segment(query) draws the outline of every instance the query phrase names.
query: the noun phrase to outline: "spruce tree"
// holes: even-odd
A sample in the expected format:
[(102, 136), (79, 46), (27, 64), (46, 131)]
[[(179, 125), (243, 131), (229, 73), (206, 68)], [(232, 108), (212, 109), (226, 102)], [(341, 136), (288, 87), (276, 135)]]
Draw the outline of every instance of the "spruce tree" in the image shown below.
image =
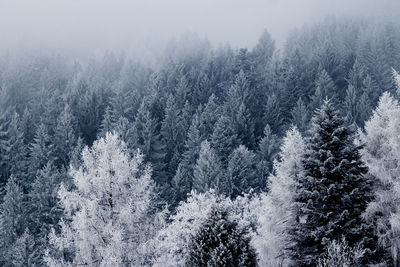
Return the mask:
[(185, 144), (185, 151), (183, 154), (182, 159), (178, 166), (178, 168), (173, 180), (176, 194), (175, 198), (176, 204), (180, 201), (185, 199), (187, 195), (192, 189), (194, 177), (193, 173), (200, 150), (200, 142), (201, 144), (199, 127), (200, 125), (199, 118), (199, 114), (193, 116), (192, 123), (188, 131), (187, 138)]
[(292, 122), (292, 124), (296, 126), (301, 133), (305, 133), (308, 128), (310, 117), (309, 111), (306, 106), (302, 98), (299, 98), (291, 112)]
[(194, 167), (193, 178), (193, 189), (197, 190), (198, 192), (203, 193), (207, 191), (211, 188), (215, 189), (219, 193), (226, 190), (226, 185), (225, 178), (222, 171), (221, 164), (214, 150), (210, 145), (209, 141), (202, 141), (201, 146), (196, 164)]
[(6, 265), (11, 262), (13, 257), (11, 248), (12, 248), (14, 243), (24, 231), (26, 223), (25, 224), (26, 217), (25, 219), (26, 212), (24, 200), (24, 194), (21, 187), (17, 184), (15, 176), (11, 176), (8, 181), (5, 188), (5, 195), (1, 204), (0, 209), (0, 265)]
[(221, 116), (218, 120), (215, 126), (214, 131), (211, 137), (211, 145), (216, 151), (221, 160), (224, 165), (227, 163), (229, 156), (234, 149), (238, 146), (239, 142), (234, 128), (232, 122), (229, 118), (225, 116)]
[(200, 228), (198, 232), (193, 236), (189, 247), (188, 258), (186, 264), (188, 266), (257, 266), (257, 256), (255, 251), (250, 242), (247, 229), (240, 227), (236, 221), (231, 219), (226, 208), (218, 206), (218, 203), (217, 206), (213, 207), (207, 219)]
[(245, 146), (241, 145), (233, 151), (229, 158), (227, 170), (227, 174), (229, 182), (229, 195), (234, 198), (245, 193), (249, 193), (252, 188), (256, 190), (261, 188), (265, 185), (257, 179), (256, 161), (256, 157), (254, 153), (249, 151)]
[[(51, 141), (50, 135), (48, 133), (46, 126), (42, 123), (38, 128), (35, 135), (33, 142), (30, 146), (29, 163), (29, 177), (35, 177), (37, 171), (42, 168), (46, 165), (48, 161), (54, 160), (54, 147)], [(28, 185), (22, 185), (26, 188), (30, 188), (30, 181)]]
[(273, 162), (279, 150), (279, 146), (278, 137), (272, 133), (270, 126), (267, 124), (264, 129), (264, 135), (260, 141), (258, 146), (257, 156), (258, 160), (257, 167), (257, 174), (259, 181), (261, 187), (266, 189), (267, 182), (267, 178), (272, 170)]
[(72, 151), (76, 144), (76, 136), (74, 130), (73, 123), (75, 119), (72, 115), (69, 105), (65, 105), (65, 106), (59, 117), (55, 130), (55, 134), (53, 143), (55, 152), (56, 162), (58, 166), (66, 168), (69, 167), (71, 156)]
[(115, 118), (113, 115), (112, 109), (109, 105), (106, 109), (102, 119), (100, 127), (100, 131), (98, 135), (98, 137), (105, 137), (105, 136), (107, 132), (111, 132), (114, 130), (114, 126)]
[(358, 244), (363, 245), (369, 242), (369, 234), (371, 230), (361, 217), (372, 197), (372, 191), (371, 180), (366, 176), (367, 168), (361, 159), (359, 146), (354, 145), (352, 131), (344, 125), (344, 121), (329, 102), (325, 101), (321, 108), (317, 110), (312, 120), (311, 136), (307, 140), (307, 147), (304, 162), (304, 176), (299, 178), (295, 199), (297, 223), (292, 226), (291, 233), (294, 244), (291, 249), (293, 258), (298, 266), (308, 266), (317, 264), (317, 259), (324, 251), (324, 247), (331, 241), (345, 236), (351, 247)]

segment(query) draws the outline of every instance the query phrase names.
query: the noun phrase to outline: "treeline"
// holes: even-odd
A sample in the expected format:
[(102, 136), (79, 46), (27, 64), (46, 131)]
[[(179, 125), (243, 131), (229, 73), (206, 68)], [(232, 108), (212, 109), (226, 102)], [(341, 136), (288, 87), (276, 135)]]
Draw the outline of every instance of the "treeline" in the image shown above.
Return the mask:
[[(278, 51), (269, 34), (264, 32), (252, 50), (223, 47), (213, 50), (205, 41), (189, 50), (179, 43), (170, 47), (156, 68), (112, 53), (82, 63), (58, 56), (25, 56), (5, 55), (0, 60), (1, 115), (0, 119), (1, 245), (0, 264), (28, 265), (50, 263), (104, 265), (122, 262), (126, 265), (163, 263), (197, 265), (222, 261), (214, 257), (227, 254), (234, 264), (245, 263), (275, 266), (289, 262), (306, 266), (331, 261), (334, 256), (348, 255), (347, 259), (360, 260), (360, 264), (373, 263), (398, 264), (397, 208), (396, 195), (397, 141), (396, 137), (397, 87), (393, 74), (400, 69), (400, 30), (399, 25), (350, 20), (340, 21), (332, 20), (293, 32), (282, 51)], [(221, 241), (226, 249), (225, 254), (198, 250), (201, 244), (216, 245), (202, 228), (232, 233)], [(359, 145), (353, 144), (355, 127), (364, 128), (365, 132), (359, 134)], [(116, 176), (115, 194), (110, 196), (109, 188)], [(379, 107), (372, 113), (384, 91)], [(152, 171), (142, 165), (150, 162)], [(335, 255), (329, 255), (340, 249), (345, 250)], [(128, 183), (138, 183), (134, 190)], [(79, 232), (84, 224), (88, 228)]]

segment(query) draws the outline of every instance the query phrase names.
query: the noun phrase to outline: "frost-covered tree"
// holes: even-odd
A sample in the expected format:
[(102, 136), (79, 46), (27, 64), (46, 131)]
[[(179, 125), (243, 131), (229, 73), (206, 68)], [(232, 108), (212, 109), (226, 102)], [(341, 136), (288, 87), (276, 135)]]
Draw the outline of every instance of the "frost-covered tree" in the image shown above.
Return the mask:
[(298, 266), (307, 266), (317, 264), (317, 259), (324, 251), (324, 247), (331, 241), (345, 236), (351, 247), (359, 244), (364, 245), (371, 241), (370, 234), (371, 229), (361, 216), (372, 199), (372, 190), (371, 181), (366, 174), (368, 170), (361, 158), (359, 146), (354, 145), (352, 131), (344, 125), (344, 121), (329, 102), (325, 101), (321, 108), (317, 110), (312, 122), (311, 135), (307, 140), (307, 147), (303, 162), (304, 168), (304, 175), (300, 176), (299, 181), (296, 185), (295, 206), (295, 213), (296, 223), (291, 228), (291, 237), (293, 242), (292, 251), (292, 258)]
[(26, 212), (25, 206), (24, 195), (21, 187), (17, 184), (15, 176), (11, 176), (8, 181), (5, 188), (5, 195), (2, 202), (0, 206), (0, 265), (11, 265), (13, 257), (12, 249), (14, 244), (23, 233), (25, 228)]
[(71, 112), (69, 105), (66, 105), (60, 115), (55, 129), (55, 134), (53, 143), (54, 145), (54, 152), (58, 165), (67, 168), (69, 165), (71, 157), (71, 154), (76, 144), (77, 139), (75, 134), (73, 125), (74, 119)]
[(229, 187), (228, 193), (232, 198), (236, 198), (236, 197), (245, 193), (249, 193), (251, 189), (259, 190), (262, 184), (258, 179), (257, 175), (256, 162), (256, 158), (255, 154), (242, 145), (241, 145), (233, 151), (229, 158), (227, 169), (227, 176)]
[(218, 205), (213, 206), (206, 220), (200, 227), (190, 242), (188, 254), (188, 258), (186, 262), (186, 266), (257, 266), (257, 255), (255, 250), (250, 243), (250, 238), (247, 229), (239, 226), (238, 222), (229, 217), (228, 210), (222, 206)]
[(109, 105), (105, 110), (104, 115), (103, 113), (103, 118), (100, 125), (100, 132), (98, 133), (98, 137), (105, 137), (106, 133), (110, 132), (114, 130), (114, 126), (115, 118), (113, 115), (112, 109)]
[(200, 133), (199, 129), (200, 125), (200, 120), (198, 115), (193, 117), (192, 123), (188, 131), (187, 138), (185, 142), (185, 151), (182, 156), (182, 159), (178, 166), (178, 168), (173, 180), (175, 189), (176, 197), (176, 202), (178, 202), (185, 199), (187, 194), (191, 191), (193, 186), (194, 180), (194, 168), (196, 164), (199, 155), (201, 143), (200, 138)]
[[(48, 161), (54, 160), (54, 147), (51, 141), (51, 138), (49, 134), (45, 125), (41, 124), (38, 128), (35, 135), (33, 142), (30, 146), (29, 161), (29, 172), (31, 177), (35, 176), (37, 171), (42, 168), (46, 165)], [(29, 187), (29, 185), (24, 185), (24, 187)]]
[(287, 131), (282, 143), (278, 157), (279, 160), (274, 160), (274, 171), (269, 177), (268, 186), (269, 190), (266, 196), (259, 198), (266, 211), (260, 212), (258, 219), (257, 233), (254, 238), (254, 243), (259, 255), (259, 262), (261, 266), (287, 266), (290, 262), (290, 258), (286, 251), (290, 243), (289, 229), (294, 222), (294, 199), (296, 184), (299, 180), (301, 175), (303, 175), (303, 162), (305, 150), (305, 144), (303, 139), (297, 128), (293, 127)]
[(228, 158), (232, 151), (236, 148), (239, 143), (237, 135), (233, 126), (232, 122), (229, 118), (225, 116), (221, 116), (216, 123), (213, 133), (211, 137), (211, 146), (215, 149), (223, 164), (227, 164)]
[(344, 237), (340, 241), (334, 240), (329, 243), (326, 248), (326, 252), (318, 259), (318, 267), (334, 267), (341, 266), (345, 267), (356, 266), (361, 266), (361, 260), (365, 251), (359, 247), (350, 247)]
[[(399, 214), (400, 196), (399, 192), (400, 180), (400, 152), (399, 154), (400, 142), (399, 132), (400, 126), (400, 106), (397, 100), (393, 98), (390, 94), (386, 92), (381, 97), (378, 104), (371, 117), (365, 124), (365, 132), (359, 132), (359, 142), (365, 146), (361, 151), (363, 159), (366, 163), (369, 169), (369, 173), (375, 178), (378, 185), (375, 194), (375, 199), (369, 205), (365, 213), (365, 217), (375, 224), (375, 231), (378, 237), (379, 245), (387, 251), (386, 257), (381, 256), (382, 261), (395, 266), (400, 264), (400, 259), (397, 254), (400, 252), (399, 231), (400, 233)], [(392, 256), (391, 260), (388, 255)]]
[(105, 137), (96, 141), (90, 149), (86, 147), (82, 153), (82, 164), (78, 169), (74, 168), (69, 172), (73, 179), (74, 188), (70, 191), (63, 185), (59, 191), (59, 197), (65, 212), (65, 219), (60, 223), (61, 231), (58, 235), (54, 230), (50, 233), (50, 243), (59, 253), (48, 251), (45, 259), (50, 266), (71, 265), (114, 266), (138, 265), (143, 264), (142, 246), (152, 235), (153, 218), (152, 214), (153, 200), (153, 185), (151, 179), (151, 168), (143, 163), (143, 155), (138, 151), (133, 158), (129, 156), (125, 143), (119, 139), (116, 133), (107, 133)]
[[(152, 262), (154, 266), (166, 266), (170, 267), (175, 266), (184, 266), (188, 255), (190, 241), (192, 236), (199, 230), (201, 226), (206, 220), (211, 209), (217, 202), (218, 197), (215, 191), (208, 191), (204, 193), (197, 193), (192, 191), (185, 202), (183, 202), (176, 208), (176, 212), (170, 218), (170, 223), (160, 230), (150, 243), (152, 244), (153, 250), (153, 260)], [(230, 199), (222, 199), (223, 202), (230, 202)]]
[(10, 248), (10, 252), (11, 258), (7, 265), (18, 267), (30, 266), (34, 266), (38, 264), (38, 260), (37, 249), (35, 246), (35, 242), (34, 238), (30, 233), (28, 228), (26, 228), (23, 234), (14, 242)]
[(305, 133), (308, 128), (310, 117), (310, 113), (301, 97), (299, 98), (291, 112), (292, 120), (292, 124), (296, 126), (301, 133)]
[(202, 141), (201, 145), (198, 158), (194, 167), (193, 176), (193, 188), (199, 192), (203, 193), (207, 191), (212, 188), (219, 192), (226, 192), (226, 186), (225, 176), (222, 170), (221, 164), (218, 157), (208, 141)]
[(259, 162), (257, 164), (257, 175), (260, 182), (260, 188), (266, 188), (267, 184), (267, 179), (269, 175), (272, 170), (273, 162), (279, 149), (279, 145), (278, 138), (275, 134), (273, 134), (269, 125), (267, 124), (264, 129), (264, 134), (260, 141), (259, 140), (259, 145), (257, 153), (257, 157)]
[(65, 178), (65, 174), (61, 174), (52, 163), (48, 162), (46, 166), (37, 172), (34, 182), (32, 184), (32, 188), (29, 193), (28, 218), (30, 233), (35, 239), (35, 251), (37, 251), (40, 261), (34, 262), (37, 264), (44, 264), (41, 261), (44, 255), (44, 251), (48, 246), (48, 235), (51, 229), (57, 226), (58, 223), (62, 216), (62, 211), (58, 201), (57, 191), (62, 181), (67, 182)]

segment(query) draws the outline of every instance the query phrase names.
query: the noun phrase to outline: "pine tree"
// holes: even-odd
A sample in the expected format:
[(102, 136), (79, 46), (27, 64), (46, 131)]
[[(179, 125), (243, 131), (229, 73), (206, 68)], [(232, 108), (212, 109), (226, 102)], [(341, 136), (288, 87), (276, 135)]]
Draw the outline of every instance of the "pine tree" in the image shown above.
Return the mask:
[(250, 243), (250, 239), (247, 235), (248, 230), (240, 227), (237, 222), (231, 219), (226, 209), (223, 207), (215, 206), (211, 211), (207, 219), (196, 234), (192, 239), (189, 249), (188, 257), (186, 265), (191, 266), (257, 266), (257, 255)]
[[(45, 249), (48, 248), (48, 235), (51, 229), (57, 227), (57, 225), (62, 216), (62, 211), (58, 201), (57, 191), (62, 181), (65, 182), (65, 176), (60, 173), (52, 163), (48, 162), (46, 166), (37, 172), (36, 178), (32, 185), (32, 188), (29, 194), (29, 227), (35, 239), (35, 249), (40, 257), (40, 261), (43, 258)], [(43, 264), (45, 263), (41, 262), (39, 263)]]
[(109, 105), (106, 109), (102, 119), (100, 127), (100, 131), (98, 135), (100, 137), (105, 137), (105, 136), (107, 132), (111, 132), (114, 130), (114, 126), (115, 118), (113, 115), (112, 109)]
[(23, 132), (21, 128), (21, 122), (18, 115), (15, 111), (11, 118), (8, 128), (7, 132), (8, 140), (8, 155), (9, 159), (8, 166), (9, 173), (15, 176), (25, 184), (27, 183), (26, 178), (28, 165), (27, 167), (28, 154), (27, 148), (24, 142), (24, 137)]
[(37, 265), (38, 261), (37, 262), (38, 256), (36, 253), (37, 248), (35, 248), (35, 242), (34, 238), (30, 233), (27, 227), (24, 232), (13, 244), (10, 249), (10, 253), (11, 257), (9, 264), (16, 267), (33, 266)]
[(162, 139), (165, 145), (165, 151), (166, 153), (165, 158), (167, 161), (167, 173), (168, 180), (173, 178), (172, 177), (175, 172), (179, 162), (180, 156), (182, 152), (185, 138), (183, 126), (180, 119), (180, 111), (176, 104), (175, 98), (171, 94), (168, 98), (167, 103), (165, 110), (165, 115), (161, 125), (161, 131)]
[(214, 131), (211, 137), (211, 145), (216, 151), (224, 166), (227, 162), (229, 156), (234, 149), (238, 146), (239, 142), (237, 138), (237, 135), (233, 127), (232, 122), (229, 118), (225, 116), (221, 116), (218, 120), (215, 126)]
[(169, 182), (163, 170), (164, 170), (165, 166), (164, 162), (166, 154), (165, 151), (166, 147), (163, 143), (157, 130), (157, 120), (152, 118), (148, 105), (148, 102), (145, 98), (140, 106), (133, 125), (132, 130), (132, 139), (128, 140), (128, 145), (131, 149), (135, 149), (139, 148), (143, 152), (145, 156), (145, 160), (151, 162), (153, 170), (153, 178), (159, 186), (165, 186)]
[(258, 162), (257, 165), (257, 176), (259, 177), (259, 181), (261, 188), (266, 188), (267, 184), (267, 178), (272, 170), (273, 162), (279, 150), (279, 146), (278, 137), (272, 133), (270, 126), (267, 124), (264, 129), (264, 135), (259, 143), (259, 147), (257, 153)]
[(26, 213), (25, 210), (24, 195), (21, 187), (18, 185), (14, 176), (11, 176), (8, 181), (5, 188), (5, 195), (1, 204), (0, 209), (0, 264), (4, 265), (11, 262), (13, 256), (11, 249), (14, 243), (19, 237), (23, 232), (25, 228), (25, 217)]
[(344, 101), (344, 113), (345, 111), (347, 121), (351, 124), (352, 123), (359, 123), (360, 119), (358, 103), (358, 96), (356, 90), (354, 86), (350, 84), (347, 89), (346, 91), (346, 95)]
[[(92, 148), (85, 148), (82, 153), (82, 165), (77, 169), (73, 168), (70, 172), (74, 185), (70, 192), (62, 185), (58, 193), (65, 212), (65, 219), (60, 222), (61, 234), (57, 235), (54, 230), (50, 234), (50, 243), (58, 254), (48, 250), (45, 259), (49, 266), (58, 266), (67, 264), (78, 265), (121, 266), (143, 264), (142, 245), (153, 236), (152, 221), (154, 217), (151, 212), (154, 204), (154, 188), (151, 178), (151, 168), (143, 164), (143, 155), (139, 152), (132, 158), (127, 152), (126, 144), (118, 139), (118, 135), (107, 133), (105, 139), (101, 138), (93, 144)], [(72, 251), (72, 257), (68, 258), (64, 251)]]
[(304, 163), (304, 176), (300, 177), (295, 198), (297, 223), (292, 226), (291, 233), (294, 243), (292, 250), (292, 256), (298, 266), (316, 265), (318, 256), (324, 252), (324, 247), (330, 241), (346, 236), (350, 246), (359, 244), (363, 245), (371, 241), (368, 234), (371, 230), (361, 217), (372, 197), (372, 190), (371, 181), (366, 174), (368, 169), (361, 160), (360, 147), (354, 145), (351, 130), (345, 126), (343, 120), (327, 100), (312, 119), (311, 137), (307, 139), (307, 148)]
[(200, 119), (200, 131), (202, 139), (208, 139), (212, 135), (214, 128), (214, 126), (218, 120), (220, 116), (221, 111), (221, 107), (222, 106), (218, 105), (216, 96), (213, 94), (209, 97), (208, 101), (204, 107)]
[(291, 112), (292, 122), (292, 124), (296, 126), (301, 133), (305, 133), (308, 128), (309, 124), (310, 116), (309, 111), (306, 106), (302, 99), (303, 98), (299, 98)]
[(310, 105), (311, 110), (314, 110), (322, 105), (324, 100), (327, 98), (330, 99), (337, 99), (335, 92), (337, 92), (337, 90), (335, 84), (332, 79), (329, 75), (326, 70), (320, 67), (315, 83), (315, 92), (312, 98)]
[[(30, 177), (34, 177), (39, 169), (41, 169), (46, 165), (48, 161), (54, 160), (54, 148), (49, 135), (47, 129), (43, 123), (38, 128), (35, 135), (33, 142), (30, 146), (29, 163), (29, 173)], [(31, 184), (23, 185), (25, 188), (29, 188)]]
[(274, 133), (280, 134), (283, 129), (284, 123), (285, 123), (281, 107), (280, 106), (279, 100), (277, 95), (275, 94), (271, 94), (268, 98), (265, 106), (264, 113), (264, 123), (270, 125), (271, 129)]
[(192, 190), (194, 177), (193, 171), (200, 151), (200, 144), (201, 144), (199, 127), (200, 123), (199, 114), (195, 114), (193, 117), (192, 123), (188, 131), (187, 138), (185, 144), (185, 151), (183, 154), (181, 162), (179, 163), (177, 171), (174, 177), (174, 186), (176, 194), (175, 201), (177, 203), (185, 199), (188, 193)]
[(76, 136), (74, 130), (73, 123), (75, 119), (72, 115), (69, 105), (65, 105), (65, 106), (59, 117), (55, 130), (55, 134), (53, 143), (54, 147), (54, 151), (57, 165), (66, 168), (69, 166), (72, 151), (76, 144)]
[(241, 145), (234, 150), (230, 156), (227, 169), (227, 173), (229, 184), (229, 195), (233, 198), (246, 193), (249, 193), (251, 189), (255, 189), (256, 191), (263, 187), (263, 184), (257, 179), (256, 162), (256, 157), (254, 153), (249, 151), (245, 146)]
[(198, 192), (203, 193), (207, 191), (211, 188), (215, 189), (218, 192), (226, 192), (226, 185), (225, 178), (222, 171), (221, 164), (213, 148), (210, 147), (210, 143), (207, 141), (202, 141), (200, 150), (198, 158), (194, 167), (193, 176), (193, 189), (197, 190)]

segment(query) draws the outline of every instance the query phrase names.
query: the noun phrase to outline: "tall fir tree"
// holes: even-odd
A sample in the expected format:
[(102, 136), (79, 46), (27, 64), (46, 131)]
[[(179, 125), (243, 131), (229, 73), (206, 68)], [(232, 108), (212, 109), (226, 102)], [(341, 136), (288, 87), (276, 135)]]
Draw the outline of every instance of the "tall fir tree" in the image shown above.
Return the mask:
[(267, 124), (264, 129), (264, 134), (258, 145), (257, 156), (258, 161), (257, 166), (257, 174), (259, 181), (261, 187), (266, 189), (267, 183), (267, 179), (272, 170), (273, 162), (279, 150), (279, 144), (278, 137), (272, 133), (270, 126)]
[(5, 188), (5, 195), (2, 202), (0, 206), (0, 261), (1, 265), (10, 266), (13, 258), (12, 248), (14, 244), (18, 239), (22, 235), (26, 225), (26, 220), (25, 197), (22, 188), (18, 184), (15, 177), (11, 176), (8, 181)]
[(56, 164), (61, 167), (68, 168), (70, 163), (71, 154), (76, 144), (77, 140), (75, 133), (73, 124), (75, 120), (71, 112), (69, 105), (67, 104), (64, 108), (59, 117), (55, 130), (54, 140), (53, 142), (54, 148), (54, 152), (56, 159)]
[(225, 116), (221, 116), (218, 120), (215, 126), (213, 133), (211, 137), (211, 146), (215, 149), (223, 164), (226, 165), (229, 156), (234, 149), (239, 145), (239, 141), (231, 120)]
[(216, 190), (219, 193), (226, 192), (226, 183), (224, 173), (223, 175), (221, 164), (216, 153), (208, 141), (202, 141), (201, 145), (198, 158), (194, 167), (193, 176), (193, 189), (201, 193), (205, 192), (212, 188)]
[(200, 228), (198, 232), (193, 236), (190, 245), (186, 265), (191, 266), (257, 266), (257, 256), (256, 252), (252, 246), (249, 237), (247, 236), (248, 230), (242, 227), (234, 220), (230, 218), (228, 212), (225, 207), (222, 207), (218, 206), (213, 207), (207, 219)]
[(293, 258), (297, 266), (305, 266), (316, 265), (319, 255), (323, 253), (328, 242), (345, 236), (351, 246), (359, 245), (368, 246), (371, 241), (371, 228), (369, 224), (365, 223), (361, 216), (372, 199), (372, 182), (366, 174), (368, 170), (361, 158), (359, 146), (354, 145), (353, 134), (351, 130), (345, 126), (342, 118), (329, 102), (325, 101), (321, 108), (317, 110), (312, 120), (311, 136), (307, 140), (307, 147), (304, 162), (304, 176), (299, 178), (295, 197), (296, 213), (296, 222), (291, 229), (291, 233), (294, 244), (291, 249)]
[(291, 112), (292, 122), (292, 124), (296, 126), (301, 133), (305, 133), (307, 130), (309, 126), (310, 117), (310, 113), (301, 97), (299, 98), (296, 103)]
[(263, 181), (260, 181), (257, 176), (256, 162), (256, 158), (255, 154), (242, 145), (241, 145), (233, 151), (229, 158), (227, 169), (227, 173), (229, 184), (229, 194), (233, 199), (240, 195), (249, 193), (252, 188), (257, 191), (264, 186)]
[(194, 167), (196, 164), (197, 159), (199, 155), (201, 143), (199, 127), (200, 127), (200, 114), (195, 114), (192, 119), (192, 123), (188, 131), (187, 138), (185, 144), (185, 151), (180, 162), (176, 173), (174, 177), (175, 198), (175, 202), (177, 203), (185, 199), (186, 199), (187, 194), (191, 192), (193, 186), (194, 178)]

